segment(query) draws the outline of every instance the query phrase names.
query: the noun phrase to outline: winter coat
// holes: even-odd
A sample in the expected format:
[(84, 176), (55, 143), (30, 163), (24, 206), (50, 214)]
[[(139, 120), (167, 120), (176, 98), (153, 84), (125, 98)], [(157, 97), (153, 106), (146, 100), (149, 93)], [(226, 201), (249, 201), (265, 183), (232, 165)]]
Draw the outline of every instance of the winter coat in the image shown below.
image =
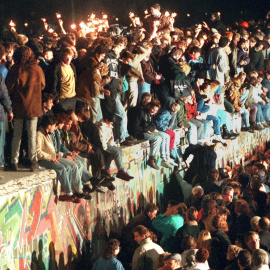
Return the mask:
[(15, 119), (22, 118), (27, 118), (38, 117), (42, 115), (42, 91), (45, 86), (45, 77), (41, 67), (36, 64), (32, 65), (27, 69), (24, 69), (17, 64), (14, 64), (11, 68), (7, 76), (6, 81), (6, 85), (12, 102), (14, 117)]

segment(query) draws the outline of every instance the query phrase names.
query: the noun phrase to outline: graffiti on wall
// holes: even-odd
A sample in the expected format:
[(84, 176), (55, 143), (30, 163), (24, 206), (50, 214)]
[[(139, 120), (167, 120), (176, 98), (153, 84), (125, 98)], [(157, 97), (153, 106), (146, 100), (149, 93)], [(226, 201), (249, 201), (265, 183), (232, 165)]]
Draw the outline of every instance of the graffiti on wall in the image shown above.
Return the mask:
[(94, 257), (98, 256), (108, 235), (112, 232), (119, 233), (124, 225), (148, 202), (157, 202), (163, 191), (163, 182), (164, 176), (169, 177), (169, 169), (157, 171), (146, 168), (146, 151), (142, 151), (125, 156), (126, 170), (135, 177), (133, 181), (127, 182), (117, 179), (115, 183), (116, 187), (115, 191), (106, 190), (105, 194), (94, 194), (91, 201), (82, 200), (79, 204), (64, 202), (57, 202), (54, 193), (53, 181), (49, 181), (38, 186), (23, 190), (16, 194), (0, 198), (0, 270), (13, 269), (23, 270), (37, 269), (69, 269), (72, 260), (79, 256), (86, 241), (90, 239)]

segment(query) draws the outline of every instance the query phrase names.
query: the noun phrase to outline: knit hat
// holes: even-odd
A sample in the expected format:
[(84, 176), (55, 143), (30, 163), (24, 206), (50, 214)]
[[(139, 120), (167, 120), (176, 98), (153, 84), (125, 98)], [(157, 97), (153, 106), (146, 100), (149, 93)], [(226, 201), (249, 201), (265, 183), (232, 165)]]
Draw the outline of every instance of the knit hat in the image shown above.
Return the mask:
[(227, 46), (229, 42), (229, 38), (227, 37), (221, 37), (219, 43), (219, 47), (223, 48)]

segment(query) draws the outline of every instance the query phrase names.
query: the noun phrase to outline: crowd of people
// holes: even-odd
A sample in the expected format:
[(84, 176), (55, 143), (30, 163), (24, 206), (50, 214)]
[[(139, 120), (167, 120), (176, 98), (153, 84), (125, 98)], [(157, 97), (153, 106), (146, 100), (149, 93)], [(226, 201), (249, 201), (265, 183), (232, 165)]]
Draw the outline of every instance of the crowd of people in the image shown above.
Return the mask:
[(270, 152), (269, 148), (265, 153), (259, 152), (253, 156), (248, 168), (237, 164), (233, 168), (227, 167), (218, 170), (213, 168), (209, 170), (207, 175), (195, 175), (192, 185), (193, 186), (191, 194), (187, 194), (184, 202), (169, 200), (165, 213), (159, 213), (159, 208), (153, 203), (148, 203), (143, 212), (135, 215), (123, 229), (118, 239), (110, 239), (105, 246), (103, 252), (94, 265), (93, 270), (106, 269), (105, 265), (111, 267), (107, 269), (157, 270), (185, 269), (200, 270), (217, 269), (215, 270), (269, 269), (270, 235), (269, 164)]
[[(80, 31), (75, 25), (70, 32), (65, 31), (60, 15), (58, 30), (48, 26), (45, 18), (42, 36), (18, 34), (14, 22), (0, 39), (0, 168), (17, 171), (21, 156), (27, 153), (31, 164), (30, 171), (37, 171), (42, 167), (55, 170), (61, 183), (60, 200), (78, 202), (82, 199), (90, 200), (92, 191), (104, 192), (104, 187), (114, 191), (114, 178), (107, 172), (113, 159), (119, 172), (115, 176), (127, 182), (134, 178), (124, 169), (122, 146), (135, 144), (137, 140), (149, 140), (150, 150), (147, 165), (156, 170), (161, 166), (172, 169), (180, 162), (177, 152), (178, 144), (176, 132), (182, 132), (190, 145), (185, 158), (191, 153), (197, 153), (185, 178), (194, 188), (185, 203), (170, 201), (166, 213), (157, 215), (158, 208), (150, 203), (144, 212), (133, 218), (123, 230), (121, 241), (125, 248), (119, 253), (120, 242), (115, 239), (110, 240), (105, 247), (102, 257), (96, 262), (94, 269), (123, 269), (122, 264), (115, 258), (118, 252), (125, 269), (177, 269), (181, 267), (192, 269), (248, 269), (267, 269), (269, 248), (269, 221), (265, 216), (269, 214), (268, 185), (268, 169), (269, 153), (257, 155), (248, 173), (239, 165), (219, 171), (215, 170), (215, 153), (211, 147), (200, 145), (207, 142), (222, 143), (226, 148), (226, 140), (234, 140), (238, 135), (232, 123), (232, 114), (237, 113), (241, 116), (241, 133), (270, 128), (270, 12), (263, 23), (239, 22), (234, 29), (221, 23), (221, 13), (213, 13), (209, 25), (205, 22), (186, 29), (174, 27), (174, 19), (176, 15), (162, 12), (159, 4), (154, 4), (143, 20), (130, 13), (131, 27), (121, 29), (116, 25), (109, 27), (106, 18), (99, 20), (96, 29), (94, 16), (91, 28), (82, 23)], [(212, 158), (208, 165), (201, 157), (207, 153)], [(252, 216), (259, 216), (255, 225), (249, 221)], [(159, 155), (161, 164), (156, 162)], [(91, 164), (91, 173), (87, 170)]]

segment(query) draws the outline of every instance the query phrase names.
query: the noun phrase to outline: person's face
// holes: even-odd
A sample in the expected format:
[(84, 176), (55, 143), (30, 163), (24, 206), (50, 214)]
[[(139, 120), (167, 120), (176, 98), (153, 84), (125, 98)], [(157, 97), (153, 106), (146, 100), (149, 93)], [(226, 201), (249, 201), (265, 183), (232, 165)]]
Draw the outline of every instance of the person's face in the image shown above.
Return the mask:
[(122, 61), (123, 63), (128, 64), (132, 63), (132, 59), (130, 58), (123, 58)]
[(149, 111), (150, 115), (156, 115), (157, 111), (158, 113), (159, 108), (156, 106), (152, 106), (154, 107), (151, 107)]
[(170, 204), (168, 204), (167, 209), (167, 213), (169, 213), (171, 215), (177, 214), (178, 212), (178, 205), (173, 206)]
[(228, 248), (227, 255), (227, 260), (231, 260), (230, 261), (234, 259), (235, 258), (233, 253), (229, 251), (229, 250)]
[(119, 254), (120, 250), (120, 245), (115, 251), (115, 256), (117, 256)]
[(46, 110), (51, 110), (54, 104), (53, 105), (53, 100), (48, 100), (48, 101), (43, 103), (43, 108)]
[(198, 85), (200, 86), (204, 83), (204, 79), (202, 78), (198, 78), (197, 81)]
[(251, 235), (253, 236), (249, 236), (248, 241), (247, 240), (246, 244), (250, 250), (252, 250), (259, 249), (260, 247), (260, 239), (258, 235)]
[(49, 125), (48, 128), (48, 133), (51, 133), (55, 131), (56, 129), (56, 124), (52, 124), (54, 125)]
[(64, 126), (64, 123), (59, 123), (58, 125), (58, 129), (62, 130)]
[(154, 212), (148, 212), (148, 215), (152, 221), (156, 216), (157, 214), (157, 210), (152, 211)]
[(66, 131), (70, 130), (72, 125), (72, 121), (67, 121), (69, 122), (65, 122), (64, 127), (64, 128)]
[(97, 54), (97, 57), (100, 62), (105, 58), (106, 54), (104, 53), (100, 54)]
[(151, 7), (150, 11), (153, 16), (158, 16), (160, 14), (159, 10), (152, 7)]
[(232, 202), (233, 198), (233, 191), (229, 191), (229, 192), (226, 193), (228, 194), (223, 195), (223, 199), (224, 201), (230, 203), (228, 202)]
[(212, 22), (216, 19), (214, 15), (211, 15), (211, 20)]
[(139, 245), (144, 238), (145, 240), (145, 237), (141, 236), (138, 232), (134, 232), (134, 239)]
[(263, 45), (261, 45), (257, 47), (256, 50), (259, 51), (263, 50)]
[(47, 51), (44, 56), (44, 57), (47, 61), (51, 62), (53, 58), (53, 52), (51, 51)]
[(73, 55), (71, 54), (67, 54), (63, 56), (62, 62), (66, 65), (70, 65), (71, 62), (73, 58)]
[(195, 59), (197, 59), (201, 56), (200, 52), (196, 52), (195, 55), (194, 53)]
[(167, 270), (171, 270), (179, 268), (181, 266), (179, 262), (175, 260), (167, 260), (163, 263), (165, 263), (165, 269)]

